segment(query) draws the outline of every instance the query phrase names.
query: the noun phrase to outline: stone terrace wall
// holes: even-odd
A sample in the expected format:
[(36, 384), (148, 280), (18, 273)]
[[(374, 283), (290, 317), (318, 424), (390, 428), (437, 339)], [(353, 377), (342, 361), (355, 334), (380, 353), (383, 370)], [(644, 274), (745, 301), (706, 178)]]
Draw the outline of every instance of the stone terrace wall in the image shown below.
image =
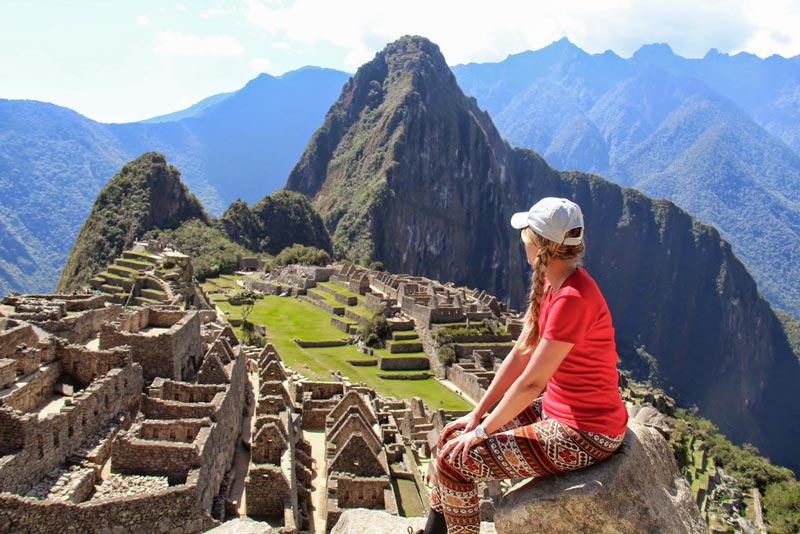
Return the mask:
[[(0, 491), (23, 493), (46, 473), (62, 464), (79, 450), (85, 439), (97, 433), (122, 413), (133, 413), (137, 410), (143, 385), (141, 367), (135, 365), (120, 369), (113, 369), (104, 377), (95, 381), (83, 391), (74, 396), (59, 412), (40, 420), (36, 414), (22, 414), (1, 410), (0, 450), (13, 451), (0, 466)], [(4, 433), (6, 427), (13, 429), (15, 434)]]
[(447, 370), (447, 379), (449, 380), (460, 389), (468, 396), (472, 399), (477, 402), (481, 399), (486, 390), (481, 384), (479, 377), (472, 373), (468, 372), (459, 364), (455, 364)]
[(173, 534), (187, 534), (203, 531), (217, 524), (207, 513), (203, 513), (197, 506), (198, 497), (196, 484), (189, 484), (152, 493), (101, 500), (92, 500), (80, 504), (52, 501), (41, 501), (9, 494), (0, 494), (0, 531), (24, 534), (42, 533), (83, 534), (87, 532), (107, 532), (117, 534), (139, 534), (147, 532), (169, 532)]

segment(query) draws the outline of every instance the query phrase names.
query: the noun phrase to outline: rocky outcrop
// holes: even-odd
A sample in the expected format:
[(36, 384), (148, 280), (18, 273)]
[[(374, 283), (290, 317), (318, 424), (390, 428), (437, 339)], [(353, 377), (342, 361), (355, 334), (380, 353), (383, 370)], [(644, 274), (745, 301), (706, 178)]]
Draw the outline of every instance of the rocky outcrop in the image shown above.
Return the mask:
[(174, 229), (190, 219), (199, 219), (208, 223), (208, 217), (200, 203), (180, 180), (180, 173), (175, 167), (168, 165), (165, 156), (155, 152), (148, 152), (123, 166), (121, 170), (111, 178), (98, 195), (91, 212), (84, 223), (70, 252), (57, 287), (57, 291), (67, 291), (86, 285), (91, 278), (132, 246), (135, 240), (153, 228)]
[(571, 534), (578, 532), (645, 534), (656, 532), (663, 534), (700, 534), (708, 531), (700, 514), (687, 481), (680, 476), (669, 446), (662, 436), (654, 429), (633, 423), (629, 427), (624, 443), (614, 456), (595, 466), (579, 471), (532, 481), (513, 488), (504, 496), (495, 511), (494, 520), (498, 534), (516, 534), (520, 532), (541, 532)]
[(285, 248), (297, 244), (315, 247), (331, 253), (331, 238), (320, 216), (314, 209), (306, 197), (293, 191), (279, 190), (263, 198), (251, 206), (240, 200), (235, 201), (225, 212), (220, 220), (229, 238), (233, 241), (254, 252), (275, 255), (279, 253)]
[(334, 252), (356, 261), (381, 260), (389, 271), (414, 274), (484, 289), (520, 308), (528, 292), (528, 268), (518, 236), (508, 225), (509, 217), (544, 196), (569, 196), (582, 206), (587, 222), (588, 251), (584, 262), (603, 290), (613, 315), (621, 364), (638, 378), (653, 377), (683, 406), (695, 405), (734, 442), (751, 442), (774, 461), (800, 470), (794, 450), (800, 438), (800, 409), (791, 384), (800, 383), (800, 368), (780, 324), (740, 261), (715, 229), (699, 223), (668, 201), (656, 200), (585, 173), (558, 173), (533, 151), (511, 148), (500, 136), (487, 114), (461, 92), (437, 46), (421, 37), (404, 37), (380, 52), (349, 81), (287, 180), (287, 188), (310, 195), (332, 234)]
[[(381, 511), (364, 509), (348, 509), (343, 512), (339, 520), (329, 534), (405, 534), (409, 526), (415, 531), (425, 527), (426, 518), (421, 517), (401, 517)], [(495, 534), (495, 527), (490, 523), (481, 523), (481, 534)]]

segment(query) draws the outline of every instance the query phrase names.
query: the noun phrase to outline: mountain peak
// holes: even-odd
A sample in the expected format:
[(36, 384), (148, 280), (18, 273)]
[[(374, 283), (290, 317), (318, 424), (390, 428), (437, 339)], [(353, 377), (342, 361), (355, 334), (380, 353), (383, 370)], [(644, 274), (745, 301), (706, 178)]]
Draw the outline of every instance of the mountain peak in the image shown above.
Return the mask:
[(208, 223), (209, 219), (198, 200), (180, 180), (180, 171), (168, 164), (164, 155), (157, 152), (148, 152), (127, 163), (108, 182), (99, 193), (90, 214), (80, 231), (67, 260), (57, 289), (61, 291), (74, 289), (82, 286), (145, 233), (153, 229), (174, 229), (187, 220), (196, 219)]
[(670, 59), (676, 56), (668, 43), (653, 43), (651, 44), (643, 45), (633, 54), (633, 59), (648, 61)]

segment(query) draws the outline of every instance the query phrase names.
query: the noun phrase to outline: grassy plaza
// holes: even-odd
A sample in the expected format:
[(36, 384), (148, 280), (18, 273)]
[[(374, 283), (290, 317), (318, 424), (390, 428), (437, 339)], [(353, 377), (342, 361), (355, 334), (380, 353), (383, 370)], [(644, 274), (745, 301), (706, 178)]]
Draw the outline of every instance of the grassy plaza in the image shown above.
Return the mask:
[[(318, 307), (293, 297), (265, 296), (257, 300), (248, 319), (252, 323), (262, 325), (266, 328), (268, 341), (274, 345), (286, 365), (310, 379), (317, 380), (330, 380), (330, 371), (339, 371), (354, 383), (362, 382), (384, 395), (398, 399), (421, 398), (430, 409), (467, 410), (471, 408), (470, 404), (431, 377), (423, 379), (384, 379), (377, 375), (389, 375), (398, 376), (419, 374), (419, 371), (382, 371), (376, 366), (353, 366), (347, 360), (370, 360), (371, 356), (358, 352), (353, 345), (319, 348), (301, 348), (293, 340), (316, 341), (345, 339), (346, 335), (340, 330), (331, 325), (331, 315)], [(206, 292), (222, 289), (239, 290), (234, 277), (226, 276), (206, 281), (203, 285)], [(229, 304), (222, 294), (211, 294), (211, 298), (229, 319), (240, 318), (241, 307)]]

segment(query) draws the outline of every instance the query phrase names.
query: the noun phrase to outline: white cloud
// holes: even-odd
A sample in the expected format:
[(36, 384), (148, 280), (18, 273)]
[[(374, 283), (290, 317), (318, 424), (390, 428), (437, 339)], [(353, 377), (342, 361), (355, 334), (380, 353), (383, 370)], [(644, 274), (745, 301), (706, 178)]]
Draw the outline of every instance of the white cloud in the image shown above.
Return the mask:
[(146, 27), (150, 25), (151, 21), (150, 17), (143, 15), (136, 17), (136, 23), (142, 26)]
[(271, 62), (268, 58), (262, 57), (258, 57), (260, 58), (255, 58), (249, 61), (249, 66), (254, 72), (261, 73), (267, 72), (271, 66)]
[(241, 56), (244, 50), (242, 45), (233, 37), (220, 35), (210, 36), (201, 36), (190, 34), (183, 34), (175, 32), (161, 32), (155, 38), (155, 51), (163, 54), (180, 55), (219, 56)]
[(438, 43), (450, 64), (472, 61), (495, 61), (504, 59), (508, 54), (542, 47), (565, 36), (588, 52), (598, 53), (610, 49), (627, 57), (643, 45), (655, 42), (668, 42), (677, 53), (689, 57), (701, 57), (712, 47), (724, 52), (734, 52), (747, 48), (756, 48), (763, 54), (776, 49), (790, 55), (800, 53), (800, 33), (794, 29), (800, 26), (800, 0), (673, 0), (669, 3), (650, 0), (563, 0), (559, 2), (524, 2), (516, 0), (493, 0), (490, 4), (477, 0), (448, 1), (406, 0), (401, 9), (390, 9), (385, 3), (372, 0), (297, 0), (287, 5), (264, 0), (248, 0), (242, 11), (247, 20), (280, 42), (287, 42), (294, 47), (332, 45), (345, 49), (344, 66), (352, 69), (367, 61), (386, 44), (405, 34), (423, 35)]
[(800, 1), (794, 0), (771, 0), (770, 9), (764, 9), (763, 3), (755, 0), (747, 0), (746, 12), (753, 22), (757, 29), (740, 48), (764, 57), (776, 53), (786, 56), (794, 56), (800, 54), (800, 34), (796, 31), (800, 24)]
[(214, 18), (231, 14), (235, 12), (235, 9), (233, 8), (211, 7), (201, 14), (200, 17), (204, 19)]

